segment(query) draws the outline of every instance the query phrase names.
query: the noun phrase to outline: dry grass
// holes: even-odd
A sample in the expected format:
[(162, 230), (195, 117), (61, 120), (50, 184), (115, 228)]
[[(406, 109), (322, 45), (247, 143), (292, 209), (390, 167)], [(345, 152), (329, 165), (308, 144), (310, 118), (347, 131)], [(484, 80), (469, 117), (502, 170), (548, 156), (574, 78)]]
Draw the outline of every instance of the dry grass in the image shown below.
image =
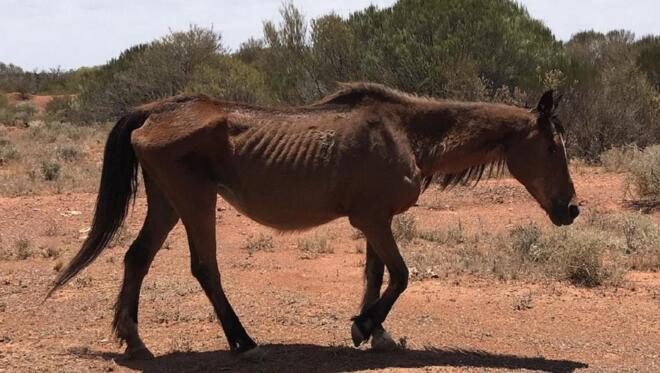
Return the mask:
[(20, 153), (17, 148), (12, 142), (11, 140), (4, 138), (0, 138), (0, 165), (3, 165), (9, 162), (14, 161), (20, 159)]
[(33, 253), (30, 246), (31, 246), (30, 241), (26, 238), (21, 237), (15, 240), (12, 245), (4, 246), (2, 241), (0, 244), (0, 260), (26, 260), (32, 257)]
[(249, 255), (253, 254), (260, 251), (272, 251), (274, 246), (273, 242), (273, 238), (271, 235), (260, 233), (256, 235), (249, 235), (243, 248), (243, 249), (247, 251)]
[(446, 277), (450, 274), (466, 274), (483, 277), (492, 277), (502, 280), (526, 279), (531, 280), (553, 280), (566, 281), (578, 286), (591, 287), (603, 285), (617, 286), (623, 284), (623, 276), (628, 270), (660, 271), (660, 228), (649, 217), (639, 213), (592, 213), (570, 227), (553, 228), (546, 232), (533, 223), (516, 226), (507, 234), (489, 232), (481, 230), (467, 232), (460, 223), (444, 229), (427, 231), (419, 229), (403, 251), (410, 269), (412, 281)]
[(299, 238), (297, 245), (299, 252), (299, 259), (313, 259), (323, 254), (333, 253), (334, 249), (330, 243), (329, 238), (327, 234), (317, 234), (319, 233), (310, 236)]
[(41, 256), (44, 258), (53, 259), (57, 259), (61, 256), (61, 252), (59, 249), (52, 247), (42, 247), (41, 250)]
[(630, 164), (627, 167), (627, 172), (626, 187), (636, 199), (638, 203), (651, 208), (660, 206), (660, 145), (655, 145), (649, 147), (642, 151), (638, 152), (637, 156), (631, 158)]
[(0, 163), (4, 168), (0, 176), (0, 196), (14, 196), (48, 194), (65, 192), (94, 192), (98, 186), (102, 149), (110, 126), (79, 126), (63, 123), (47, 123), (24, 129), (0, 126)]
[(616, 147), (612, 148), (604, 152), (600, 155), (600, 162), (604, 169), (609, 172), (619, 172), (617, 173), (625, 172), (630, 169), (630, 165), (633, 159), (639, 155), (639, 149), (634, 145), (628, 145), (630, 146)]
[(605, 169), (611, 172), (626, 172), (626, 181), (624, 186), (626, 194), (634, 199), (634, 204), (650, 209), (660, 206), (660, 145), (654, 145), (642, 150), (633, 145), (617, 148), (613, 148), (600, 155), (601, 163)]
[(412, 214), (408, 213), (404, 213), (396, 216), (393, 218), (391, 226), (394, 237), (397, 241), (406, 243), (411, 241), (417, 234), (416, 220)]

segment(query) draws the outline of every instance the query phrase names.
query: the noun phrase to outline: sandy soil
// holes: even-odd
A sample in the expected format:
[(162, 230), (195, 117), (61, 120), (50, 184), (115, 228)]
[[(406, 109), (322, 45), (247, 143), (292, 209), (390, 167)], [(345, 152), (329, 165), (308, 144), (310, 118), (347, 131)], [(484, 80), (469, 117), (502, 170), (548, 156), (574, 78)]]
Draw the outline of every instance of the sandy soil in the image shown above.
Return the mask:
[[(558, 282), (492, 281), (461, 275), (412, 283), (391, 312), (385, 326), (407, 348), (386, 354), (351, 347), (349, 318), (357, 312), (362, 288), (363, 256), (355, 248), (364, 244), (354, 239), (347, 220), (338, 220), (315, 231), (281, 236), (248, 220), (221, 201), (218, 216), (218, 254), (226, 292), (247, 330), (269, 354), (260, 364), (241, 362), (231, 355), (208, 301), (189, 271), (189, 256), (183, 228), (178, 225), (157, 257), (143, 287), (140, 309), (140, 335), (158, 358), (144, 362), (122, 361), (120, 348), (110, 333), (113, 303), (121, 280), (123, 254), (144, 217), (146, 199), (139, 197), (128, 223), (125, 242), (105, 251), (95, 263), (50, 300), (43, 300), (58, 260), (34, 255), (26, 260), (0, 261), (0, 372), (47, 371), (142, 371), (149, 372), (254, 371), (259, 372), (454, 371), (533, 370), (553, 372), (590, 371), (660, 371), (660, 273), (629, 273), (627, 287), (585, 289)], [(24, 238), (35, 253), (49, 246), (65, 249), (61, 259), (68, 260), (78, 249), (90, 220), (95, 198), (94, 194), (64, 194), (34, 197), (0, 198), (0, 243), (6, 246)], [(421, 226), (430, 227), (461, 221), (469, 227), (505, 231), (513, 225), (532, 220), (547, 227), (547, 217), (513, 180), (485, 181), (473, 190), (428, 191), (412, 211)], [(622, 210), (621, 177), (588, 169), (575, 172), (576, 187), (585, 210)], [(307, 261), (299, 258), (297, 239), (320, 232), (329, 235), (334, 252)], [(259, 232), (273, 234), (275, 250), (250, 254), (243, 248), (248, 237)], [(516, 307), (524, 297), (529, 307)]]

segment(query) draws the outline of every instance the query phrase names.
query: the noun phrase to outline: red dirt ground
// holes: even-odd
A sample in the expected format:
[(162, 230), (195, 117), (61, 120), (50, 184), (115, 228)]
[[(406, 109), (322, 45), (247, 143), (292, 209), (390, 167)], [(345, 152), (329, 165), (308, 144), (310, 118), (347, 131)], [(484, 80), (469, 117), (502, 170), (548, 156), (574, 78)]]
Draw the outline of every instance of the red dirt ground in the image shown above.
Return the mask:
[[(660, 273), (629, 273), (627, 287), (585, 289), (558, 282), (492, 281), (461, 275), (412, 283), (393, 309), (385, 325), (395, 338), (405, 341), (406, 349), (385, 354), (351, 347), (350, 320), (359, 306), (364, 257), (354, 249), (363, 244), (352, 238), (352, 230), (344, 218), (316, 230), (330, 235), (334, 252), (309, 260), (299, 259), (296, 243), (301, 234), (278, 235), (243, 217), (220, 200), (218, 218), (218, 255), (227, 295), (250, 334), (269, 354), (263, 363), (243, 363), (231, 355), (204, 293), (190, 274), (187, 245), (182, 227), (178, 225), (168, 239), (169, 248), (160, 251), (143, 286), (140, 309), (140, 335), (158, 358), (144, 362), (128, 362), (121, 359), (122, 350), (113, 339), (110, 330), (113, 303), (121, 281), (123, 253), (129, 241), (105, 251), (95, 263), (50, 300), (43, 301), (49, 282), (55, 277), (55, 260), (35, 255), (26, 260), (0, 261), (0, 372), (49, 371), (116, 371), (175, 372), (228, 371), (255, 372), (458, 371), (513, 371), (521, 369), (555, 372), (588, 371), (660, 372)], [(532, 220), (547, 226), (547, 218), (519, 185), (510, 180), (486, 181), (473, 190), (459, 189), (443, 193), (430, 189), (411, 211), (423, 228), (461, 221), (468, 226), (503, 231), (515, 224)], [(26, 238), (32, 251), (45, 246), (65, 248), (64, 261), (77, 251), (93, 210), (94, 194), (63, 194), (36, 197), (0, 198), (0, 232), (3, 245), (12, 245), (17, 239)], [(621, 177), (590, 168), (575, 173), (576, 187), (584, 209), (622, 210)], [(275, 250), (256, 253), (251, 256), (243, 249), (247, 236), (260, 232), (274, 235)], [(138, 230), (145, 210), (145, 199), (141, 195), (127, 224), (131, 239)], [(514, 306), (523, 297), (531, 298), (531, 308), (517, 311)]]
[(29, 95), (27, 99), (23, 99), (19, 93), (14, 92), (6, 94), (10, 102), (15, 104), (15, 103), (28, 101), (34, 105), (38, 112), (43, 112), (48, 104), (54, 98), (60, 96), (44, 95)]

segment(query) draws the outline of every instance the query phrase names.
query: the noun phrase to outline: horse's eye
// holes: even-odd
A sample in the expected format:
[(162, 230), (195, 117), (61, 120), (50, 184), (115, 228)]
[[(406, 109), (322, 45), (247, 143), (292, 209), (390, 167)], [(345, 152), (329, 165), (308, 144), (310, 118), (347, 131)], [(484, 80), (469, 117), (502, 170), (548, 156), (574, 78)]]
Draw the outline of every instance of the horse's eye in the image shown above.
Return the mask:
[(552, 154), (556, 153), (557, 149), (557, 146), (554, 144), (549, 146), (548, 151)]

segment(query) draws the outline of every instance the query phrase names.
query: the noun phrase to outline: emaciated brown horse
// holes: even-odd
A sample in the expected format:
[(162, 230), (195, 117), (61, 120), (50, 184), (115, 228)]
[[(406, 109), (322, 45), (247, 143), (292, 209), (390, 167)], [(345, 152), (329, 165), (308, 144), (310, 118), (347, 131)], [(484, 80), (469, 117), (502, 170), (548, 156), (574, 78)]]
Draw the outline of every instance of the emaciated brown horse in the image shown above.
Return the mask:
[[(485, 169), (506, 164), (511, 174), (525, 186), (556, 225), (571, 224), (579, 212), (573, 184), (569, 175), (561, 128), (554, 114), (556, 103), (551, 90), (545, 93), (534, 110), (498, 104), (457, 102), (415, 97), (374, 83), (344, 84), (340, 90), (314, 104), (302, 107), (274, 109), (214, 100), (201, 95), (177, 96), (141, 106), (119, 120), (107, 139), (99, 193), (91, 231), (81, 249), (55, 281), (51, 293), (63, 285), (96, 258), (121, 226), (137, 187), (138, 163), (142, 168), (148, 207), (143, 227), (126, 254), (123, 284), (117, 300), (113, 325), (118, 337), (127, 343), (128, 358), (153, 357), (138, 335), (138, 302), (141, 285), (151, 263), (171, 229), (181, 218), (188, 236), (192, 272), (211, 301), (220, 320), (231, 350), (248, 357), (259, 357), (259, 350), (243, 327), (223, 291), (216, 259), (215, 213), (218, 194), (239, 211), (258, 222), (281, 231), (307, 229), (343, 216), (366, 236), (366, 285), (360, 314), (354, 318), (351, 333), (356, 346), (372, 338), (373, 348), (391, 348), (395, 344), (382, 326), (391, 308), (408, 283), (408, 271), (390, 229), (392, 217), (411, 208), (436, 173), (443, 186), (480, 180)], [(384, 266), (390, 274), (388, 286), (381, 294)]]

